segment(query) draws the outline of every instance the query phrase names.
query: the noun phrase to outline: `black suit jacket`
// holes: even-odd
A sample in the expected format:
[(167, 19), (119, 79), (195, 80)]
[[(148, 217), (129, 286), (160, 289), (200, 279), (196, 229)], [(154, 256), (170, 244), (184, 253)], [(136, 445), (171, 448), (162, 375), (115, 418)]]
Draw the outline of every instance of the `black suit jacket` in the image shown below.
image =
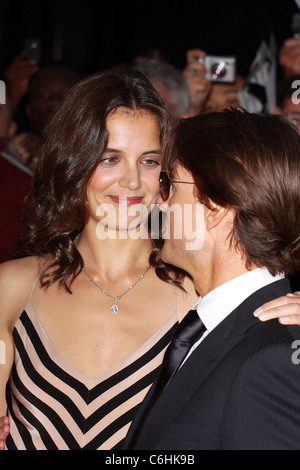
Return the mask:
[[(278, 320), (273, 320), (263, 323), (253, 316), (253, 311), (265, 302), (291, 291), (287, 278), (275, 282), (259, 290), (249, 297), (239, 306), (205, 338), (178, 372), (156, 402), (144, 423), (133, 449), (163, 450), (230, 449), (300, 449), (300, 368), (297, 351), (300, 346), (295, 340), (300, 339), (300, 327), (288, 327), (279, 324)], [(141, 417), (151, 397), (153, 386), (147, 395), (132, 424), (125, 441), (125, 449), (133, 448), (134, 437)]]

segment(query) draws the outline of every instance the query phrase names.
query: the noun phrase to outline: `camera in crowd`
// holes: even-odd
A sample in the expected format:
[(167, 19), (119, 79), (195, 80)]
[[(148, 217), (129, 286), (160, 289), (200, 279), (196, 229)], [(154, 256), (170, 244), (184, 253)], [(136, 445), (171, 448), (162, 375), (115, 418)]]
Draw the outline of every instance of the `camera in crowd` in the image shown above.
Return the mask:
[(235, 82), (236, 76), (236, 58), (233, 56), (224, 57), (220, 56), (212, 56), (206, 55), (203, 57), (195, 57), (195, 60), (204, 64), (207, 72), (206, 76), (210, 81), (215, 82), (222, 82), (231, 83)]

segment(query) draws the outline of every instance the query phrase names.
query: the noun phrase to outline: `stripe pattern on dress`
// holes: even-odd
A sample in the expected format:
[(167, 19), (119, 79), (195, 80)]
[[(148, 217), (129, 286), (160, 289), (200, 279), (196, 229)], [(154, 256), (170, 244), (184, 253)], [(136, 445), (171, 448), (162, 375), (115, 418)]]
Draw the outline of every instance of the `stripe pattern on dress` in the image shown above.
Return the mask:
[(149, 340), (130, 356), (116, 366), (94, 377), (88, 377), (75, 369), (60, 357), (49, 339), (30, 304), (29, 304), (20, 317), (13, 331), (15, 358), (11, 375), (6, 388), (6, 394), (11, 431), (6, 441), (6, 449), (33, 450), (97, 450), (120, 449), (129, 427), (139, 405), (156, 377), (164, 352), (174, 333), (177, 323), (175, 314)]

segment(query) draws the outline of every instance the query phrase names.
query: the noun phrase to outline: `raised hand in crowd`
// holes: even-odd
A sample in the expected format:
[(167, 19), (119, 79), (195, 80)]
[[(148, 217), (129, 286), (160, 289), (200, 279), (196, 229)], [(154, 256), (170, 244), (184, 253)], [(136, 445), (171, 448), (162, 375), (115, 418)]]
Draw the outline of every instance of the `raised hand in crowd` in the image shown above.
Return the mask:
[(204, 63), (200, 60), (206, 55), (204, 51), (200, 49), (192, 49), (188, 50), (186, 56), (187, 64), (185, 68), (182, 73), (189, 86), (191, 99), (190, 110), (190, 115), (192, 116), (197, 114), (201, 112), (203, 108), (203, 105), (210, 91), (211, 87), (211, 83), (206, 77), (206, 69)]

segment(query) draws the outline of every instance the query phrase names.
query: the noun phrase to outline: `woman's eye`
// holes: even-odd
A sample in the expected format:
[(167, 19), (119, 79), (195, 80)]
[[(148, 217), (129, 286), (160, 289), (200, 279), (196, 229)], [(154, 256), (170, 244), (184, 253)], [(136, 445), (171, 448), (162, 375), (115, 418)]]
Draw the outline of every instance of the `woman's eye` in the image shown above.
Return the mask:
[(159, 166), (160, 164), (160, 162), (159, 161), (148, 158), (147, 159), (143, 159), (142, 161), (146, 166), (155, 167)]
[(117, 157), (113, 156), (108, 156), (110, 157), (106, 157), (101, 160), (100, 163), (109, 165), (113, 165), (113, 164), (117, 163), (118, 160)]

